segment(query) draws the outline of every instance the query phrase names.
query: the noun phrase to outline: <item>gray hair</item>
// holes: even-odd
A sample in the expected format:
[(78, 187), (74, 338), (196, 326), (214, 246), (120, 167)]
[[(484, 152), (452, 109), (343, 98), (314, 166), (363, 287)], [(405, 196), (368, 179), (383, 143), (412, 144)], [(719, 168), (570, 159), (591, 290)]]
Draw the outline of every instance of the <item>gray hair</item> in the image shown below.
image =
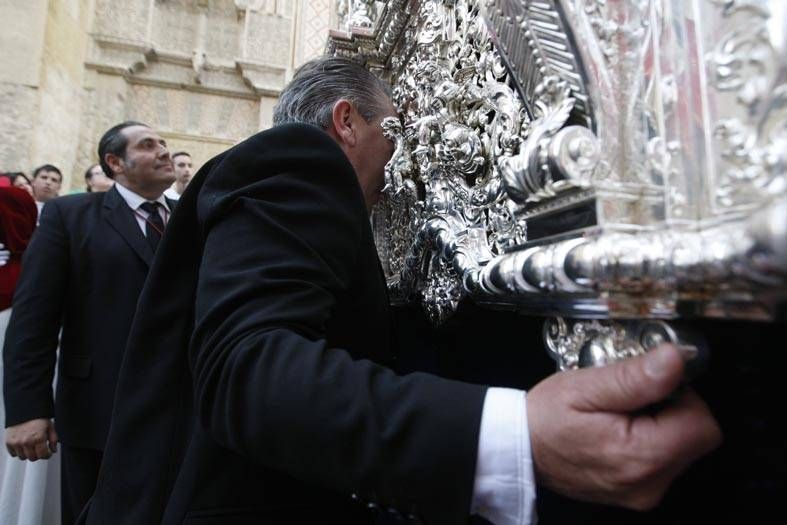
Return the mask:
[(348, 59), (337, 57), (321, 57), (308, 62), (300, 67), (289, 84), (282, 93), (274, 109), (273, 118), (274, 125), (289, 123), (305, 123), (328, 129), (331, 125), (333, 105), (340, 99), (345, 99), (352, 103), (365, 120), (369, 122), (386, 110), (391, 94), (390, 87), (362, 66)]

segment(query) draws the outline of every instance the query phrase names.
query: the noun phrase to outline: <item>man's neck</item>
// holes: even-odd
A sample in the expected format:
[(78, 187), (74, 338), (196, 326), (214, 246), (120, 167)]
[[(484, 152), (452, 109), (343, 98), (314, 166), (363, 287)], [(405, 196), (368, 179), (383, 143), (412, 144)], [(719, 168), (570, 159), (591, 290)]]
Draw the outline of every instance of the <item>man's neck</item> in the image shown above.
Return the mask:
[(119, 180), (116, 180), (116, 185), (121, 186), (128, 191), (133, 193), (143, 198), (148, 201), (155, 201), (159, 199), (165, 190), (163, 189), (159, 191), (147, 189), (148, 190), (142, 190), (138, 188), (131, 187)]
[(134, 193), (140, 196), (149, 201), (156, 201), (163, 193), (166, 189), (166, 187), (162, 188), (141, 188), (133, 187), (124, 180), (119, 178), (115, 180), (115, 183), (122, 186), (129, 191)]
[(178, 181), (175, 184), (174, 190), (180, 195), (182, 195), (186, 188), (188, 183), (182, 183)]

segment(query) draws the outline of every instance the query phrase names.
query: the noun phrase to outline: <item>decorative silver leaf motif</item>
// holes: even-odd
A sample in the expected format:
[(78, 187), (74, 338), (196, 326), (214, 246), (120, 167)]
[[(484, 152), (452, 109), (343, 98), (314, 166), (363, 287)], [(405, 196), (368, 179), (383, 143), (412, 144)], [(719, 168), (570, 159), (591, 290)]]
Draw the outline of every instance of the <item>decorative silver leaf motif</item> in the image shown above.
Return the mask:
[(464, 298), (542, 315), (597, 319), (549, 325), (561, 366), (604, 362), (641, 351), (646, 345), (631, 342), (638, 328), (602, 318), (671, 318), (683, 315), (769, 319), (787, 298), (787, 46), (773, 30), (773, 9), (784, 19), (787, 6), (775, 0), (561, 0), (395, 0), (376, 4), (374, 33), (364, 30), (332, 38), (328, 51), (353, 57), (389, 79), (400, 118), (384, 121), (384, 132), (396, 145), (386, 170), (384, 195), (372, 218), (378, 247), (393, 301), (420, 301), (434, 322), (444, 321)]

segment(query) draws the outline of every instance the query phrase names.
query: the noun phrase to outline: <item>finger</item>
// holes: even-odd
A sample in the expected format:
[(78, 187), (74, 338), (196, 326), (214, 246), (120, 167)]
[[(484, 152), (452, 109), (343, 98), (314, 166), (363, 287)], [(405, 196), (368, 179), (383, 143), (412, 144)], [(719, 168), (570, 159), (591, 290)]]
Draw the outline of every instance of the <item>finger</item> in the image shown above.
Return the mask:
[(47, 459), (52, 456), (48, 446), (47, 440), (43, 440), (37, 443), (36, 443), (34, 448), (38, 459)]
[(50, 423), (47, 433), (47, 439), (49, 446), (50, 451), (53, 453), (57, 453), (58, 440), (58, 436), (55, 430), (54, 424)]
[(31, 445), (25, 445), (23, 448), (24, 455), (28, 461), (35, 461), (39, 459), (37, 454), (36, 451), (35, 446)]
[(571, 384), (576, 393), (574, 407), (579, 410), (586, 411), (628, 412), (635, 411), (662, 400), (675, 390), (682, 380), (684, 367), (684, 361), (678, 350), (673, 345), (663, 345), (642, 355), (603, 367), (578, 370), (571, 372), (572, 376), (566, 378)]
[(8, 452), (10, 456), (15, 457), (18, 455), (14, 446), (7, 444), (6, 447)]
[(28, 461), (34, 461), (38, 459), (38, 457), (36, 454), (36, 448), (28, 445), (22, 446), (22, 452), (19, 456), (21, 459), (22, 455)]
[(678, 464), (687, 464), (718, 447), (721, 443), (723, 438), (721, 430), (704, 401), (691, 390), (685, 390), (675, 402), (668, 405), (650, 419), (650, 424), (645, 417), (635, 421), (632, 429), (636, 432), (640, 432), (651, 437), (653, 449), (662, 451), (666, 458), (671, 458)]

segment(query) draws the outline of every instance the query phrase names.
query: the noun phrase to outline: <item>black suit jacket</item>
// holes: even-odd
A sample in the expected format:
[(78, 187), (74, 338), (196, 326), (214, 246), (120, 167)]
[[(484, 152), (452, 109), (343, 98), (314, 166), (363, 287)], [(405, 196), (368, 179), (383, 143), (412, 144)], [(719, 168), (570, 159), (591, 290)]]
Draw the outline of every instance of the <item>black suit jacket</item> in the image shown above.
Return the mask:
[(368, 504), (395, 514), (422, 516), (428, 523), (462, 524), (469, 514), (484, 388), (424, 374), (399, 376), (386, 367), (393, 359), (386, 292), (361, 191), (350, 163), (332, 139), (319, 129), (304, 125), (285, 125), (261, 132), (206, 164), (179, 201), (143, 292), (121, 372), (111, 430), (95, 496), (82, 520), (92, 523), (366, 523), (373, 519), (366, 511)]
[[(23, 258), (21, 276), (14, 296), (13, 309), (4, 347), (4, 397), (6, 409), (6, 427), (37, 418), (54, 418), (60, 441), (72, 446), (101, 450), (107, 436), (116, 381), (137, 301), (153, 258), (153, 253), (131, 210), (115, 187), (105, 193), (88, 193), (54, 199), (44, 206), (39, 225)], [(52, 383), (61, 325), (57, 394), (53, 404)], [(175, 201), (167, 201), (172, 209)]]

